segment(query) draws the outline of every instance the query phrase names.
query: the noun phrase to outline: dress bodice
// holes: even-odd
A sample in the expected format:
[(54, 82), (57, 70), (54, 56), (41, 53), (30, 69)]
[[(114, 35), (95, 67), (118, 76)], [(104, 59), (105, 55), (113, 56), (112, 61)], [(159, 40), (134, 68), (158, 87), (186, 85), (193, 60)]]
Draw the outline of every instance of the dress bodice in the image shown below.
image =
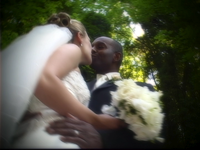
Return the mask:
[[(81, 74), (77, 71), (72, 71), (65, 77), (64, 77), (62, 81), (63, 83), (70, 92), (74, 95), (76, 99), (82, 103), (83, 105), (87, 106), (90, 98), (90, 93), (84, 80)], [(29, 106), (28, 107), (28, 111), (31, 112), (40, 112), (42, 115), (40, 119), (38, 117), (37, 120), (37, 125), (41, 125), (41, 123), (45, 123), (45, 124), (49, 122), (57, 119), (62, 118), (59, 114), (44, 104), (38, 99), (33, 95), (30, 100)]]
[(68, 89), (75, 97), (76, 99), (80, 101), (83, 105), (88, 106), (88, 105), (90, 98), (90, 92), (81, 74), (77, 71), (73, 71), (71, 72), (62, 80), (65, 85)]

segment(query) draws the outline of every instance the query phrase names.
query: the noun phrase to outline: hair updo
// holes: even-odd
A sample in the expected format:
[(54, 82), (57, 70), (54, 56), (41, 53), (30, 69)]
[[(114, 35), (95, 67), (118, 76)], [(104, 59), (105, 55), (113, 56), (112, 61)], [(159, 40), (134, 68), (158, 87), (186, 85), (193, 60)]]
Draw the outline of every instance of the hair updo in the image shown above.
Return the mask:
[(71, 32), (73, 34), (72, 41), (73, 43), (74, 38), (79, 31), (83, 36), (86, 36), (86, 30), (84, 26), (80, 21), (73, 19), (71, 19), (70, 15), (64, 12), (61, 12), (57, 14), (53, 14), (47, 21), (47, 24), (55, 24), (61, 27), (67, 27)]

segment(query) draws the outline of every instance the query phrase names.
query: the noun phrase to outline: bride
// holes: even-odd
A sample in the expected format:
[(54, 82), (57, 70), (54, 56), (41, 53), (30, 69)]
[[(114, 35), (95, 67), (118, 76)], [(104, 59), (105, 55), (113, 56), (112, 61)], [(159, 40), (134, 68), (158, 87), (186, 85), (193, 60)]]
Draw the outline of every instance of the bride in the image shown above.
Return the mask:
[[(31, 98), (28, 108), (28, 112), (33, 113), (40, 112), (41, 115), (37, 116), (37, 118), (32, 119), (28, 121), (22, 123), (21, 121), (19, 125), (17, 128), (12, 144), (12, 148), (80, 148), (76, 145), (72, 143), (67, 143), (67, 144), (60, 141), (59, 136), (60, 135), (50, 135), (44, 131), (44, 128), (47, 124), (50, 121), (63, 118), (62, 116), (61, 116), (56, 112), (45, 105), (33, 95)], [(87, 107), (90, 97), (90, 93), (84, 80), (80, 72), (79, 68), (77, 68), (69, 73), (67, 76), (62, 79), (63, 84), (66, 86), (73, 96), (83, 104)]]
[[(61, 142), (58, 135), (49, 135), (44, 130), (46, 124), (50, 121), (67, 116), (71, 115), (91, 124), (98, 129), (115, 129), (120, 127), (124, 124), (120, 120), (104, 115), (98, 115), (94, 113), (86, 107), (89, 99), (89, 92), (85, 83), (79, 72), (75, 70), (79, 64), (91, 64), (91, 45), (90, 40), (84, 27), (79, 21), (70, 18), (69, 14), (63, 13), (59, 13), (59, 14), (51, 16), (47, 25), (39, 26), (35, 27), (27, 34), (17, 39), (2, 52), (2, 117), (2, 138), (4, 147), (21, 148), (78, 148), (78, 146), (74, 144)], [(41, 116), (35, 119), (21, 123), (20, 122), (21, 117), (27, 109), (31, 112), (41, 112)], [(65, 81), (63, 85), (62, 80)]]

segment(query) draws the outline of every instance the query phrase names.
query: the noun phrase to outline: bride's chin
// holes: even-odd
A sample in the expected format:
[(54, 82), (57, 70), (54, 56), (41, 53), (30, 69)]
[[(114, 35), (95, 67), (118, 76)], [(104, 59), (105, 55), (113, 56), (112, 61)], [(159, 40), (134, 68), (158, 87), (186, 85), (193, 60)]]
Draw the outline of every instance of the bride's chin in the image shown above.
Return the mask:
[(90, 65), (92, 63), (92, 59), (90, 59), (89, 63), (86, 65)]
[(90, 65), (92, 62), (92, 58), (88, 58), (90, 59), (84, 59), (86, 60), (79, 64), (84, 65)]

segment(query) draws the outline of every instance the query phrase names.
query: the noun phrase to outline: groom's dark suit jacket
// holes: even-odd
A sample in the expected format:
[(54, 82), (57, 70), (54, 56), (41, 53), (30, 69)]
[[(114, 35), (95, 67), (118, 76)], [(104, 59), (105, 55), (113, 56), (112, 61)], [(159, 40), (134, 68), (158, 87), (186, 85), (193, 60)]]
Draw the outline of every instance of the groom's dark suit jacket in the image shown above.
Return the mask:
[[(111, 130), (102, 130), (98, 132), (100, 133), (102, 140), (104, 149), (105, 148), (143, 148), (147, 149), (152, 148), (162, 148), (162, 146), (163, 144), (158, 143), (154, 144), (150, 142), (140, 141), (135, 140), (134, 137), (134, 133), (128, 129), (126, 128), (121, 128), (123, 129)], [(89, 104), (89, 108), (94, 112), (98, 114), (102, 114), (101, 109), (102, 106), (105, 105), (110, 105), (111, 101), (111, 98), (110, 91), (116, 91), (117, 87), (112, 81), (108, 81), (97, 88), (98, 89), (93, 90), (94, 85), (96, 81), (96, 79), (92, 81), (87, 83), (88, 87), (90, 90), (91, 94), (91, 98)], [(146, 83), (138, 82), (137, 83), (138, 85), (143, 86), (147, 86), (151, 91), (155, 91), (152, 85)]]

